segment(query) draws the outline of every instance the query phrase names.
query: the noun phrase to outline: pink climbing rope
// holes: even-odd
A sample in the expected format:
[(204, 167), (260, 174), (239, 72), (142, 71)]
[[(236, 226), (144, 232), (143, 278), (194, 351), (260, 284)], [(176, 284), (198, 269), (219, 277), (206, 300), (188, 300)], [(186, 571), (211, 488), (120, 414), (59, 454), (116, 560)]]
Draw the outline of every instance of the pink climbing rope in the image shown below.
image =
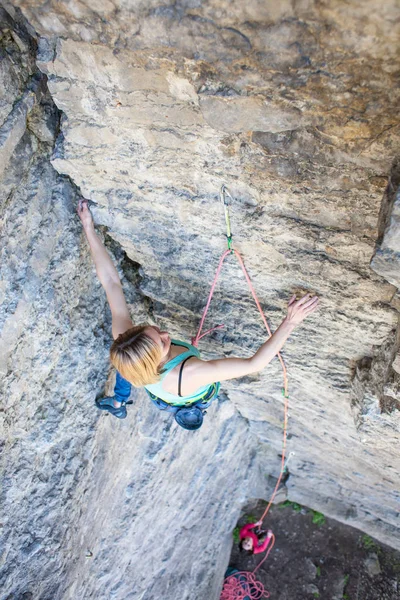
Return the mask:
[(270, 596), (269, 592), (265, 590), (264, 585), (256, 579), (253, 574), (245, 571), (239, 571), (228, 577), (225, 580), (223, 589), (221, 593), (220, 600), (248, 600), (249, 597), (253, 600), (258, 600), (264, 598), (269, 598)]
[[(222, 255), (217, 268), (213, 283), (212, 284), (197, 334), (192, 340), (192, 344), (197, 347), (199, 340), (209, 333), (225, 326), (222, 325), (212, 328), (201, 334), (204, 323), (215, 289), (225, 258), (230, 254), (234, 253), (239, 261), (243, 272), (264, 324), (270, 337), (273, 336), (260, 304), (249, 276), (246, 269), (242, 258), (238, 251), (233, 248), (225, 251)], [(284, 421), (283, 444), (281, 462), (281, 470), (275, 487), (268, 505), (265, 510), (260, 520), (263, 521), (269, 511), (278, 490), (284, 471), (287, 436), (288, 404), (288, 383), (287, 370), (281, 354), (278, 351), (277, 355), (282, 366), (284, 382), (283, 393), (285, 399), (284, 406)]]
[(256, 579), (255, 574), (256, 571), (259, 567), (268, 557), (275, 543), (275, 537), (273, 534), (271, 543), (265, 556), (258, 566), (253, 572), (243, 571), (236, 572), (226, 578), (225, 579), (220, 598), (220, 600), (246, 600), (249, 598), (252, 600), (259, 600), (271, 597), (269, 593), (261, 582)]
[[(226, 578), (221, 595), (220, 600), (242, 600), (247, 597), (251, 600), (258, 600), (262, 598), (269, 598), (269, 594), (265, 589), (262, 583), (256, 580), (255, 575), (256, 572), (266, 560), (275, 542), (275, 537), (273, 537), (272, 543), (263, 559), (252, 572), (241, 571)], [(230, 254), (235, 254), (241, 267), (255, 302), (270, 338), (272, 334), (241, 256), (237, 250), (233, 248), (229, 248), (222, 255), (218, 265), (199, 327), (197, 334), (192, 340), (192, 344), (197, 347), (199, 340), (209, 333), (224, 326), (222, 325), (212, 328), (201, 334), (204, 323), (225, 258)], [(278, 351), (278, 357), (282, 367), (284, 384), (283, 386), (284, 404), (284, 419), (282, 452), (280, 473), (278, 478), (270, 500), (260, 520), (263, 521), (269, 511), (280, 485), (285, 468), (285, 461), (287, 437), (288, 405), (288, 383), (287, 370), (282, 357)]]

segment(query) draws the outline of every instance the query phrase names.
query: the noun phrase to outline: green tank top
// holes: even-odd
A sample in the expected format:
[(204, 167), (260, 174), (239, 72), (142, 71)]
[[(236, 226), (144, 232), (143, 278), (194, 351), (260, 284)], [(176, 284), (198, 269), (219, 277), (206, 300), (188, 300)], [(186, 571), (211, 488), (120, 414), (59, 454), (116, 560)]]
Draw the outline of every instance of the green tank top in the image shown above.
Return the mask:
[(187, 350), (166, 363), (161, 374), (161, 380), (157, 383), (144, 386), (149, 392), (168, 403), (176, 405), (184, 405), (189, 402), (195, 401), (207, 392), (213, 384), (200, 387), (194, 394), (187, 396), (181, 396), (169, 393), (162, 388), (162, 381), (169, 372), (188, 357), (193, 356), (200, 358), (200, 354), (197, 348), (188, 343), (172, 339), (171, 338), (171, 343), (178, 346), (182, 346), (187, 348)]

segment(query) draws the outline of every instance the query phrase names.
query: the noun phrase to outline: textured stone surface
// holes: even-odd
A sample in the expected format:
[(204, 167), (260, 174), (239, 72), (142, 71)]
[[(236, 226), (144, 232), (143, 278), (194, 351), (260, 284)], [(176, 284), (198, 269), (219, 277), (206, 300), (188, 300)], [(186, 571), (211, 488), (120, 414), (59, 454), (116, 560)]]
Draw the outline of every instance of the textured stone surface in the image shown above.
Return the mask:
[[(37, 65), (48, 77), (49, 92), (63, 115), (50, 161), (58, 173), (68, 176), (95, 205), (92, 209), (98, 224), (107, 226), (111, 248), (122, 269), (135, 321), (154, 320), (176, 336), (188, 339), (194, 334), (219, 257), (225, 247), (224, 218), (217, 191), (225, 182), (233, 195), (232, 222), (235, 244), (243, 256), (266, 313), (275, 327), (282, 317), (290, 293), (310, 290), (321, 295), (321, 310), (296, 331), (283, 351), (290, 371), (290, 451), (295, 452), (285, 488), (290, 498), (369, 532), (398, 548), (399, 487), (398, 413), (396, 379), (398, 283), (370, 269), (377, 242), (389, 245), (392, 234), (383, 233), (396, 222), (396, 209), (387, 209), (384, 218), (379, 213), (399, 145), (396, 3), (181, 2), (172, 6), (159, 3), (14, 1), (39, 37)], [(140, 393), (124, 424), (102, 415), (98, 423), (91, 404), (106, 376), (107, 346), (110, 338), (106, 305), (73, 213), (74, 187), (56, 173), (49, 163), (52, 132), (58, 132), (49, 97), (41, 87), (32, 93), (29, 81), (37, 76), (32, 58), (10, 62), (8, 51), (2, 68), (8, 91), (0, 103), (7, 163), (2, 182), (2, 362), (7, 400), (6, 509), (18, 507), (20, 528), (6, 535), (4, 598), (30, 591), (35, 598), (216, 598), (230, 550), (230, 532), (242, 505), (250, 497), (267, 497), (278, 473), (282, 431), (281, 371), (276, 360), (261, 374), (224, 384), (224, 402), (209, 410), (203, 430), (191, 437), (148, 406)], [(210, 325), (225, 321), (227, 328), (200, 342), (205, 357), (248, 355), (266, 338), (239, 267), (233, 260), (228, 260), (209, 315)], [(7, 30), (3, 48), (11, 44), (16, 56), (18, 44)], [(33, 94), (33, 104), (20, 111), (18, 102)], [(15, 479), (12, 476), (22, 457), (27, 465)], [(32, 56), (28, 40), (18, 56)], [(26, 184), (18, 187), (19, 175), (26, 172)], [(394, 398), (389, 411), (385, 398)]]
[[(95, 392), (100, 391), (107, 366), (108, 322), (105, 318), (105, 301), (99, 290), (74, 212), (76, 194), (72, 185), (56, 173), (49, 161), (53, 144), (43, 143), (28, 129), (28, 109), (19, 112), (19, 130), (13, 151), (0, 184), (1, 203), (0, 214), (0, 387), (1, 401), (0, 424), (1, 453), (0, 542), (1, 565), (0, 582), (0, 598), (54, 598), (69, 562), (68, 549), (74, 545), (72, 525), (80, 513), (81, 498), (89, 481), (94, 442), (96, 415), (90, 410)], [(19, 48), (28, 53), (31, 39), (1, 11), (1, 50), (12, 57), (14, 68), (26, 68), (27, 72), (18, 72), (21, 80), (27, 81), (37, 74), (31, 63), (17, 60)], [(37, 92), (37, 109), (49, 109), (48, 97)], [(52, 105), (52, 120), (57, 121), (57, 109)], [(0, 138), (10, 122), (6, 116)], [(18, 47), (14, 41), (18, 34)]]
[[(258, 495), (265, 490), (264, 468), (266, 456), (262, 450), (256, 457), (256, 450), (245, 420), (240, 417), (230, 402), (219, 403), (207, 413), (208, 425), (194, 437), (177, 428), (166, 415), (160, 415), (140, 397), (126, 422), (118, 426), (108, 420), (98, 437), (98, 442), (103, 448), (92, 472), (96, 485), (86, 498), (87, 508), (76, 530), (76, 546), (66, 585), (59, 589), (59, 598), (140, 598), (141, 594), (154, 598), (177, 595), (181, 598), (211, 598), (218, 597), (224, 571), (229, 559), (232, 532), (237, 516), (238, 505), (249, 492)], [(233, 489), (238, 498), (232, 500)], [(88, 552), (94, 555), (85, 559)]]
[(380, 574), (381, 573), (381, 569), (378, 556), (374, 553), (370, 553), (372, 554), (366, 559), (365, 563), (368, 573), (371, 577), (373, 577)]
[[(209, 426), (194, 436), (180, 430), (146, 401), (143, 394), (135, 398), (137, 404), (124, 424), (99, 414), (93, 407), (94, 397), (102, 391), (107, 371), (110, 331), (108, 310), (75, 214), (77, 192), (68, 180), (57, 174), (49, 162), (59, 117), (33, 67), (30, 75), (38, 80), (37, 93), (19, 119), (19, 129), (1, 182), (0, 357), (1, 387), (1, 541), (0, 598), (10, 600), (16, 598), (137, 598), (146, 588), (154, 598), (181, 587), (182, 597), (191, 597), (195, 585), (202, 597), (217, 597), (229, 555), (231, 534), (241, 504), (249, 492), (255, 496), (265, 494), (265, 466), (273, 457), (257, 451), (245, 421), (227, 400), (210, 410)], [(138, 266), (127, 260), (122, 251), (109, 239), (110, 247), (125, 275), (126, 293), (137, 318), (148, 319), (148, 302), (138, 293)], [(26, 32), (2, 12), (3, 50), (8, 53), (15, 49), (9, 31), (18, 31), (27, 48), (31, 40)], [(193, 557), (206, 547), (209, 559), (194, 564)], [(193, 553), (188, 552), (186, 542), (190, 536)], [(231, 505), (232, 489), (236, 491), (237, 501)], [(9, 130), (9, 117), (0, 133)], [(216, 570), (207, 569), (212, 561)], [(177, 564), (171, 571), (170, 560)], [(143, 553), (143, 545), (152, 549)]]
[(393, 166), (391, 174), (381, 209), (380, 218), (380, 235), (377, 246), (376, 252), (371, 263), (373, 269), (398, 288), (400, 287), (400, 272), (399, 268), (400, 260), (400, 165), (397, 161)]

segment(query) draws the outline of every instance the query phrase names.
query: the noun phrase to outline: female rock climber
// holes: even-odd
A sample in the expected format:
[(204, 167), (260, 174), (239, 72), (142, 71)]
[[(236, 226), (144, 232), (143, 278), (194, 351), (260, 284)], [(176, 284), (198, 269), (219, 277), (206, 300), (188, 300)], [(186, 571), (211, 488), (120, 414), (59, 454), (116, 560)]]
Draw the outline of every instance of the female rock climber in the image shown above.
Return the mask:
[[(172, 339), (167, 332), (154, 325), (133, 326), (117, 271), (104, 246), (96, 233), (87, 201), (80, 201), (78, 211), (89, 245), (99, 279), (106, 293), (112, 316), (112, 333), (114, 340), (110, 352), (110, 360), (118, 372), (113, 397), (106, 397), (95, 402), (99, 409), (107, 411), (118, 418), (126, 418), (126, 405), (129, 401), (131, 386), (144, 387), (150, 398), (159, 409), (173, 412), (179, 425), (188, 430), (198, 429), (203, 421), (204, 410), (217, 398), (221, 381), (242, 377), (262, 370), (281, 349), (292, 331), (318, 307), (318, 298), (309, 294), (298, 300), (293, 295), (289, 302), (287, 315), (275, 332), (250, 358), (224, 358), (207, 361), (201, 359), (198, 350), (190, 344)], [(182, 379), (183, 367), (186, 371)]]
[[(251, 530), (261, 527), (263, 521), (259, 521), (255, 523), (251, 523), (244, 525), (241, 529), (239, 533), (240, 545), (239, 543), (240, 548), (249, 552), (252, 554), (256, 554), (264, 552), (267, 548), (271, 540), (273, 535), (271, 530), (265, 531), (261, 530), (256, 533)], [(265, 538), (261, 537), (265, 532), (267, 534)]]

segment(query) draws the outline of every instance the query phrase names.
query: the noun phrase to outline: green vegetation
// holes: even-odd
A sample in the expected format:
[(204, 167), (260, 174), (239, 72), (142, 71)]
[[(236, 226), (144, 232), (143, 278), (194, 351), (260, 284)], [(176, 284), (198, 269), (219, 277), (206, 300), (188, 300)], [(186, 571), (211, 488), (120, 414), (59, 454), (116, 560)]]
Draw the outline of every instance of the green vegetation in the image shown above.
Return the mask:
[(316, 568), (316, 577), (320, 577), (321, 575), (321, 568), (322, 567), (318, 566)]
[(312, 522), (318, 526), (321, 526), (325, 524), (326, 520), (325, 516), (321, 513), (313, 510), (312, 513), (313, 517), (312, 518)]
[(320, 596), (319, 592), (313, 592), (314, 599), (315, 598), (319, 598)]
[(361, 539), (361, 543), (364, 549), (368, 551), (373, 551), (378, 554), (382, 551), (379, 545), (375, 543), (373, 539), (368, 535), (364, 534)]
[(299, 512), (302, 510), (303, 506), (297, 503), (287, 500), (278, 506), (280, 506), (282, 508), (288, 507), (292, 508), (295, 512)]
[[(348, 584), (350, 577), (349, 573), (348, 575), (347, 573), (344, 578), (343, 587), (344, 592), (345, 590)], [(350, 600), (350, 598), (347, 593), (343, 592), (342, 600)]]
[[(326, 520), (325, 516), (321, 513), (317, 511), (311, 510), (312, 516), (312, 522), (318, 526), (321, 526), (325, 524)], [(295, 512), (299, 512), (303, 510), (303, 509), (308, 510), (298, 503), (287, 500), (278, 506), (281, 508), (285, 508), (288, 507), (292, 508)]]
[(240, 540), (239, 537), (239, 533), (240, 529), (238, 526), (234, 528), (233, 533), (233, 539), (236, 544), (238, 544)]
[(363, 535), (361, 539), (363, 547), (367, 550), (372, 549), (375, 545), (375, 544), (373, 540), (369, 535), (365, 534), (366, 535)]
[(259, 519), (255, 516), (250, 514), (245, 516), (245, 522), (248, 523), (256, 523), (258, 520)]

